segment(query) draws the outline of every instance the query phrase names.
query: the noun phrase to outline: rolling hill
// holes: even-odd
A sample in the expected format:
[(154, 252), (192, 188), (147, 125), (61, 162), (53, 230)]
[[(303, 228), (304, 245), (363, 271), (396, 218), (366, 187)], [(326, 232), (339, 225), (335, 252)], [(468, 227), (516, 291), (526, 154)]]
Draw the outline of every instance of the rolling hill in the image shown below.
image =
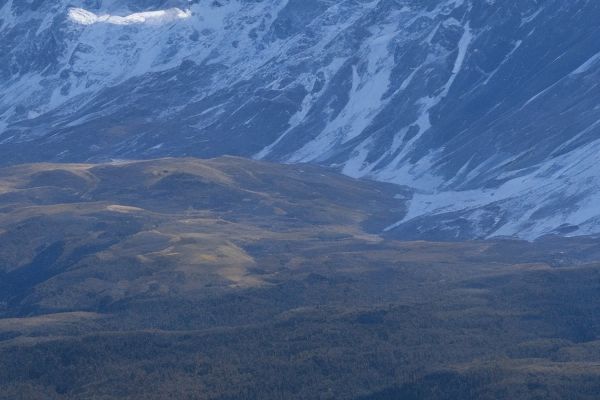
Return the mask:
[(280, 398), (391, 399), (530, 399), (595, 398), (600, 380), (600, 254), (597, 239), (549, 237), (533, 242), (510, 240), (455, 242), (405, 242), (381, 231), (389, 218), (402, 219), (407, 209), (399, 186), (349, 178), (331, 170), (310, 165), (281, 165), (230, 157), (205, 160), (186, 158), (95, 164), (30, 164), (0, 168), (0, 398), (90, 399), (94, 398), (155, 399), (170, 397), (197, 399), (276, 399)]

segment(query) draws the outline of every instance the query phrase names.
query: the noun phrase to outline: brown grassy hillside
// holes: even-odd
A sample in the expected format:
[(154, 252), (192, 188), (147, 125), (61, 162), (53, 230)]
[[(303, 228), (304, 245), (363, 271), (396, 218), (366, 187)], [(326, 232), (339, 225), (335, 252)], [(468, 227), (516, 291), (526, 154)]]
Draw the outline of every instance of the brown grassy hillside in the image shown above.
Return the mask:
[(0, 399), (166, 399), (597, 399), (600, 394), (600, 244), (595, 238), (546, 238), (537, 242), (503, 241), (451, 243), (403, 242), (379, 234), (388, 223), (401, 219), (406, 205), (394, 196), (409, 197), (400, 187), (347, 178), (314, 166), (281, 166), (229, 157), (211, 160), (173, 159), (93, 165), (33, 164), (0, 169)]

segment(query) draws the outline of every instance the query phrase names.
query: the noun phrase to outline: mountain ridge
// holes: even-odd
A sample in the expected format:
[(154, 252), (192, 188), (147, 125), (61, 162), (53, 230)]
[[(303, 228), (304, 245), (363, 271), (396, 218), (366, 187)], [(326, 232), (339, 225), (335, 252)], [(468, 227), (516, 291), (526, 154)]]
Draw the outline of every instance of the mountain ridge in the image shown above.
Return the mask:
[[(27, 5), (5, 0), (0, 2), (0, 37), (4, 45), (0, 107), (0, 151), (4, 163), (40, 161), (105, 161), (114, 158), (152, 158), (166, 156), (214, 156), (230, 154), (282, 162), (310, 162), (334, 167), (348, 175), (410, 186), (416, 189), (408, 220), (390, 221), (389, 227), (408, 238), (441, 236), (452, 239), (510, 236), (532, 239), (548, 234), (582, 235), (600, 232), (600, 217), (593, 204), (600, 201), (600, 179), (594, 171), (600, 137), (597, 76), (600, 71), (597, 19), (600, 7), (592, 1), (458, 1), (343, 1), (323, 0), (133, 1), (125, 5), (116, 1), (37, 2)], [(117, 23), (82, 24), (68, 15), (75, 7)], [(163, 16), (170, 9), (176, 18), (139, 19), (144, 14)]]

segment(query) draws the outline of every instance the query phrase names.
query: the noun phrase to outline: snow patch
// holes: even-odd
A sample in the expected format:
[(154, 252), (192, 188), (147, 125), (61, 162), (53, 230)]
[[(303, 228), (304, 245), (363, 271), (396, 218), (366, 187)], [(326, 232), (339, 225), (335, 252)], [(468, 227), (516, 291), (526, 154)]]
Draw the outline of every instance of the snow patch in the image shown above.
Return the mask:
[(589, 59), (579, 67), (572, 72), (571, 75), (577, 75), (582, 74), (588, 71), (594, 67), (600, 60), (600, 52), (589, 58)]
[(118, 16), (107, 14), (98, 15), (94, 13), (81, 8), (71, 8), (68, 12), (68, 17), (72, 22), (83, 25), (91, 25), (99, 23), (104, 23), (116, 25), (149, 24), (161, 24), (183, 19), (189, 18), (192, 14), (190, 10), (182, 10), (178, 8), (173, 8), (165, 10), (161, 10), (135, 13), (125, 16)]
[(476, 234), (486, 239), (498, 236), (517, 236), (521, 238), (532, 240), (555, 231), (565, 225), (576, 226), (578, 230), (568, 235), (586, 234), (593, 231), (600, 217), (600, 180), (597, 173), (598, 154), (600, 154), (600, 139), (591, 144), (542, 163), (532, 173), (509, 180), (497, 188), (459, 191), (446, 191), (434, 193), (415, 193), (409, 204), (407, 215), (400, 221), (387, 227), (385, 231), (390, 231), (418, 218), (425, 217), (433, 217), (448, 213), (458, 212), (472, 221), (478, 221), (477, 216), (484, 217), (486, 207), (493, 206), (501, 210), (497, 215), (505, 214), (508, 218), (492, 232), (484, 229)]

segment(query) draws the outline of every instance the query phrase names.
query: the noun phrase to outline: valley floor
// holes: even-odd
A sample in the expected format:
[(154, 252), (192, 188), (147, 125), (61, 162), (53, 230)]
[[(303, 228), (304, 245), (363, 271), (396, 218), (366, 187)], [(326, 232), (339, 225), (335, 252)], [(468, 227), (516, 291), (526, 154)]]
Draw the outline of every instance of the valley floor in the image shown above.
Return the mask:
[(357, 399), (597, 399), (600, 393), (600, 248), (598, 239), (549, 237), (533, 242), (510, 240), (462, 242), (404, 242), (380, 234), (389, 219), (400, 219), (407, 209), (397, 200), (398, 187), (343, 177), (325, 169), (305, 165), (281, 166), (230, 157), (211, 160), (171, 159), (103, 165), (34, 164), (0, 169), (0, 399)]

